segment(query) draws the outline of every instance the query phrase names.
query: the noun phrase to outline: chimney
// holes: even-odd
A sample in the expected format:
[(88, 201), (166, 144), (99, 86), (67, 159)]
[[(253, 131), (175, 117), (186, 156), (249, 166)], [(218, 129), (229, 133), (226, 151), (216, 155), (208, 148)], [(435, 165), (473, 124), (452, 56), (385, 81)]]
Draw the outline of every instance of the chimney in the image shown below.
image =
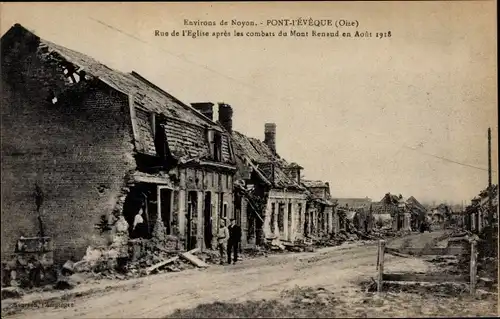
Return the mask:
[(221, 124), (231, 135), (232, 131), (232, 121), (233, 111), (231, 106), (227, 104), (223, 103), (219, 103), (219, 111), (218, 113), (220, 125)]
[(195, 103), (191, 103), (191, 106), (208, 118), (213, 121), (213, 109), (214, 103), (208, 102), (199, 102)]
[(274, 123), (266, 123), (265, 126), (265, 136), (264, 143), (272, 150), (273, 154), (277, 155), (276, 154), (276, 124)]
[(297, 164), (298, 163), (292, 162), (286, 169), (286, 171), (289, 178), (296, 181), (300, 186), (301, 183), (301, 170), (304, 168)]

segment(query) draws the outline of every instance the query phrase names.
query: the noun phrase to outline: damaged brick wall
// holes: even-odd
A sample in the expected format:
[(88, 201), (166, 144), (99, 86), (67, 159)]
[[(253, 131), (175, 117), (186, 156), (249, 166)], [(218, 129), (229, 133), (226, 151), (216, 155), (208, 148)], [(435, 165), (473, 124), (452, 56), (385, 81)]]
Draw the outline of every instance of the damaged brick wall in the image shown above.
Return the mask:
[[(124, 175), (136, 166), (132, 154), (133, 148), (127, 97), (100, 83), (69, 83), (64, 81), (63, 68), (47, 55), (42, 55), (32, 42), (29, 46), (17, 45), (15, 54), (8, 55), (2, 47), (1, 129), (2, 141), (2, 215), (2, 257), (12, 251), (19, 236), (38, 236), (38, 225), (34, 195), (35, 183), (39, 184), (44, 194), (44, 201), (41, 208), (46, 235), (52, 237), (54, 244), (55, 262), (70, 259), (78, 260), (83, 256), (88, 245), (99, 243), (103, 239), (95, 227), (102, 215), (111, 215), (124, 184)], [(52, 87), (59, 94), (55, 103), (47, 98)]]

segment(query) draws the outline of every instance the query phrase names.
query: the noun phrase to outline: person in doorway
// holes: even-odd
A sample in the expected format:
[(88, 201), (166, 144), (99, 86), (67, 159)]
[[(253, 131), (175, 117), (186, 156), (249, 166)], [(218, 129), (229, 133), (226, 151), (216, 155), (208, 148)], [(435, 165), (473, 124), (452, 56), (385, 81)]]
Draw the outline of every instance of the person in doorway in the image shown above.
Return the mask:
[(147, 234), (147, 227), (143, 217), (143, 208), (141, 208), (134, 218), (134, 221), (132, 231), (132, 238), (145, 238)]
[(233, 252), (233, 264), (237, 263), (238, 257), (239, 244), (241, 240), (241, 227), (236, 224), (236, 220), (231, 218), (231, 222), (229, 228), (229, 232), (228, 249), (227, 253), (228, 259), (228, 264), (231, 264), (231, 255)]
[(219, 251), (220, 255), (220, 265), (224, 264), (225, 252), (226, 254), (228, 240), (229, 238), (229, 231), (225, 224), (226, 224), (225, 219), (221, 219), (219, 229), (217, 235), (217, 247)]

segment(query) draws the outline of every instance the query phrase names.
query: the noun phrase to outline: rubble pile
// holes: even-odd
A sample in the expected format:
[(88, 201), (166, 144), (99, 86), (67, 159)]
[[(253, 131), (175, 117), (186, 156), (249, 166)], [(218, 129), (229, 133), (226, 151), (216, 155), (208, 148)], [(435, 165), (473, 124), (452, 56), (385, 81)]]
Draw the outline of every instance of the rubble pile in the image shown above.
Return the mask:
[[(126, 274), (133, 277), (145, 275), (145, 270), (154, 265), (177, 256), (179, 251), (177, 248), (177, 238), (173, 236), (165, 236), (162, 238), (153, 238), (152, 240), (142, 239), (134, 239), (129, 241), (129, 254), (130, 258), (127, 263), (126, 268)], [(179, 271), (186, 268), (176, 260), (170, 263), (167, 267), (173, 271)], [(166, 264), (163, 270), (167, 270)]]
[(334, 234), (325, 235), (318, 237), (311, 237), (311, 238), (315, 247), (328, 247), (342, 245), (345, 241), (350, 243), (360, 241), (369, 241), (381, 238), (387, 237), (391, 237), (397, 235), (394, 233), (389, 236), (385, 236), (390, 232), (383, 232), (375, 230), (368, 234), (360, 231), (355, 227), (351, 224), (347, 229)]
[(211, 264), (218, 264), (220, 261), (220, 255), (218, 251), (212, 250), (204, 250), (204, 251), (197, 253), (196, 256), (200, 259), (206, 263)]
[[(218, 254), (213, 251), (204, 251), (202, 254), (195, 250), (189, 252), (175, 251), (168, 251), (163, 248), (154, 245), (153, 241), (143, 240), (132, 240), (130, 244), (133, 257), (120, 263), (120, 258), (111, 257), (103, 254), (96, 253), (96, 249), (89, 249), (87, 256), (93, 256), (85, 258), (81, 262), (75, 263), (74, 273), (84, 273), (95, 279), (117, 279), (121, 280), (146, 276), (154, 273), (173, 272), (179, 272), (187, 269), (204, 268), (204, 263), (213, 263), (218, 262)], [(140, 248), (140, 253), (137, 252), (139, 246)], [(84, 264), (85, 267), (79, 266)]]
[(245, 249), (244, 252), (245, 256), (249, 258), (255, 258), (260, 257), (262, 256), (267, 257), (268, 253), (266, 249), (263, 247), (259, 246), (255, 246), (255, 247)]
[(10, 286), (8, 287), (2, 287), (1, 292), (1, 300), (8, 299), (16, 299), (20, 298), (24, 295), (24, 291), (20, 288), (15, 286)]
[(29, 288), (40, 287), (55, 281), (56, 275), (54, 264), (51, 238), (47, 237), (33, 237), (27, 238), (21, 237), (16, 244), (15, 252), (9, 257), (2, 260), (2, 287), (12, 287)]
[[(109, 245), (98, 247), (88, 247), (85, 256), (79, 261), (71, 265), (69, 272), (74, 273), (86, 274), (95, 279), (123, 279), (145, 275), (153, 271), (177, 271), (193, 267), (189, 264), (176, 259), (172, 261), (148, 271), (149, 268), (177, 256), (180, 252), (179, 248), (180, 244), (177, 237), (166, 235), (164, 225), (157, 223), (153, 231), (153, 235), (151, 239), (129, 239), (128, 230), (128, 224), (122, 215), (113, 221), (112, 227), (108, 230), (111, 239)], [(69, 265), (70, 261), (65, 264)], [(63, 276), (64, 280), (68, 279)]]
[(352, 234), (345, 231), (341, 231), (341, 232), (327, 236), (323, 236), (316, 238), (313, 239), (313, 242), (316, 247), (325, 247), (336, 246), (340, 245), (345, 242), (350, 241), (354, 241), (358, 239), (358, 237), (356, 234)]
[(271, 238), (273, 239), (268, 239), (264, 244), (264, 248), (269, 251), (280, 252), (282, 252), (286, 250), (286, 248), (284, 244), (277, 238)]

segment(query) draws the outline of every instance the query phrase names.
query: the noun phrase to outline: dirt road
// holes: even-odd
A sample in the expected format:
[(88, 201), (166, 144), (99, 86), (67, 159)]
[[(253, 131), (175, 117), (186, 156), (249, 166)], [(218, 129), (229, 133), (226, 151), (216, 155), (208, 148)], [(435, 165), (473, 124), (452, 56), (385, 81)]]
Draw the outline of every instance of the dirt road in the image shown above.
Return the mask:
[[(355, 244), (324, 248), (312, 253), (280, 254), (270, 256), (266, 258), (247, 259), (236, 265), (214, 266), (204, 270), (190, 270), (177, 273), (161, 274), (139, 279), (123, 281), (113, 289), (67, 300), (65, 304), (54, 304), (50, 307), (23, 309), (8, 318), (139, 318), (163, 317), (177, 309), (191, 308), (203, 303), (218, 301), (232, 301), (255, 300), (279, 297), (282, 290), (299, 286), (320, 286), (333, 291), (357, 290), (359, 280), (375, 277), (376, 254), (377, 248), (375, 243), (361, 245)], [(426, 271), (429, 265), (417, 258), (397, 258), (386, 255), (386, 269), (396, 271), (410, 268), (416, 271)], [(410, 245), (416, 247), (423, 247), (443, 235), (443, 231), (431, 233), (418, 234), (394, 241), (389, 246)]]

